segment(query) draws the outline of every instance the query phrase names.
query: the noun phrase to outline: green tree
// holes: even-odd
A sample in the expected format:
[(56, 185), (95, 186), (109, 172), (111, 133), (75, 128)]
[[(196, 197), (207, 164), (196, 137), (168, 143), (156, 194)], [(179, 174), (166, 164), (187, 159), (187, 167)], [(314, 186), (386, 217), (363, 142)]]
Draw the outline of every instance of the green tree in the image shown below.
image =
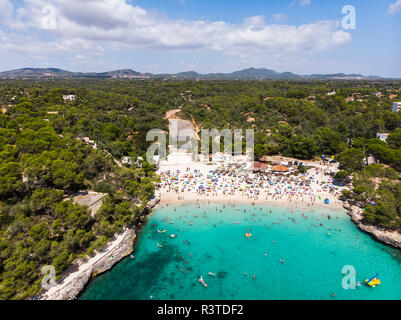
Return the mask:
[(401, 148), (401, 128), (399, 128), (394, 131), (394, 132), (390, 134), (387, 141), (388, 145), (392, 148)]
[(364, 158), (365, 160), (365, 155), (363, 151), (361, 149), (351, 148), (349, 149), (344, 151), (337, 156), (337, 159), (340, 163), (340, 167), (343, 169), (352, 171), (361, 170), (362, 168)]
[(57, 275), (59, 275), (66, 270), (67, 270), (71, 263), (73, 258), (72, 254), (70, 254), (67, 252), (63, 252), (54, 259), (52, 264), (56, 270)]

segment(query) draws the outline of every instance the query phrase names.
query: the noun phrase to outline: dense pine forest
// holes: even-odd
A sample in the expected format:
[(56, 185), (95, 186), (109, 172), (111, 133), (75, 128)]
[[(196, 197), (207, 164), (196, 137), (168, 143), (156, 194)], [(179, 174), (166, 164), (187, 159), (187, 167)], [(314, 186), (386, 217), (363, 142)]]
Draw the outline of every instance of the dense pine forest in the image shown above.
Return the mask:
[[(401, 101), (401, 82), (392, 81), (365, 82), (359, 81), (161, 81), (87, 80), (0, 80), (0, 223), (0, 299), (27, 299), (40, 292), (41, 266), (54, 265), (59, 277), (75, 259), (90, 256), (97, 249), (102, 249), (115, 233), (135, 223), (154, 192), (154, 184), (158, 179), (152, 166), (144, 161), (134, 161), (131, 165), (118, 166), (114, 160), (128, 156), (135, 160), (143, 158), (149, 144), (145, 138), (148, 131), (155, 128), (167, 130), (166, 111), (181, 108), (180, 116), (195, 121), (199, 128), (255, 128), (255, 156), (280, 155), (306, 160), (325, 155), (335, 156), (342, 166), (336, 177), (338, 183), (353, 185), (352, 192), (344, 192), (343, 197), (365, 208), (366, 223), (401, 231), (401, 113), (392, 112), (392, 102)], [(74, 203), (69, 198), (81, 190), (92, 190), (108, 194), (99, 212), (92, 218), (88, 208)], [(389, 133), (386, 143), (377, 138), (377, 133)], [(74, 95), (74, 99), (64, 100), (63, 95)], [(367, 158), (374, 158), (374, 164), (367, 165)], [(97, 145), (88, 144), (89, 139)]]

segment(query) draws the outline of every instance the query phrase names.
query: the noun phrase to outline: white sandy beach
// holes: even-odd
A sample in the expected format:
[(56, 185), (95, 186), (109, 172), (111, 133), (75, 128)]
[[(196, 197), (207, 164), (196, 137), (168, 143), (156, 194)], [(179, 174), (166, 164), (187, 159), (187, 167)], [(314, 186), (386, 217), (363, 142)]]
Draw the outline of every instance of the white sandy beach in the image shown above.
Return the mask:
[[(161, 200), (160, 204), (173, 205), (201, 202), (230, 203), (264, 205), (272, 204), (303, 209), (314, 206), (325, 206), (331, 208), (343, 208), (343, 202), (339, 200), (342, 188), (333, 185), (331, 176), (325, 174), (325, 170), (321, 168), (310, 169), (307, 174), (302, 176), (267, 174), (250, 174), (246, 176), (238, 176), (235, 172), (222, 173), (217, 165), (211, 166), (199, 163), (170, 165), (166, 163), (160, 167), (158, 173), (162, 179), (160, 186)], [(324, 203), (325, 199), (329, 199), (329, 204)]]

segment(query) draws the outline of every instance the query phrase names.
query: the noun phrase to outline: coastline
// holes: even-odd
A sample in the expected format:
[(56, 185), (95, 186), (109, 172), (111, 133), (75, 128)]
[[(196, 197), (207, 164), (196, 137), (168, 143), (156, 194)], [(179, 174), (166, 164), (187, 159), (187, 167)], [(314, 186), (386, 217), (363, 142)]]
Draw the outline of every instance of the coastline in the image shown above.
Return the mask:
[(178, 193), (180, 194), (166, 192), (162, 192), (159, 204), (160, 206), (165, 205), (173, 205), (177, 206), (182, 205), (198, 203), (212, 203), (232, 205), (260, 205), (265, 206), (269, 205), (274, 206), (284, 206), (295, 209), (301, 210), (305, 210), (313, 208), (344, 209), (344, 204), (331, 194), (326, 196), (331, 200), (330, 205), (325, 205), (323, 202), (321, 203), (312, 202), (301, 197), (296, 199), (284, 197), (280, 198), (256, 199), (248, 198), (239, 194), (233, 195), (225, 194), (227, 195), (197, 195), (189, 193)]
[(349, 204), (345, 204), (344, 207), (347, 211), (347, 213), (351, 216), (352, 220), (358, 227), (360, 229), (366, 233), (369, 234), (378, 241), (385, 244), (389, 245), (397, 249), (401, 249), (401, 235), (399, 232), (395, 231), (381, 230), (376, 227), (371, 225), (367, 225), (362, 222), (363, 218), (363, 211), (360, 207), (356, 206), (352, 206)]
[[(133, 248), (136, 238), (136, 233), (134, 228), (125, 228), (123, 232), (115, 235), (115, 238), (109, 242), (102, 251), (96, 253), (96, 255), (85, 262), (79, 261), (79, 270), (71, 273), (62, 281), (42, 294), (39, 300), (71, 300), (76, 299), (90, 281), (93, 278), (113, 268), (113, 266), (133, 252)], [(156, 191), (153, 199), (149, 201), (147, 208), (150, 210), (156, 206), (159, 202), (161, 197), (160, 192)]]
[[(365, 225), (361, 222), (363, 218), (361, 208), (344, 203), (332, 194), (330, 198), (330, 205), (326, 205), (322, 203), (317, 203), (306, 200), (301, 197), (295, 200), (293, 199), (274, 198), (265, 200), (261, 199), (250, 199), (245, 196), (237, 195), (211, 195), (207, 196), (196, 195), (189, 193), (175, 193), (157, 190), (154, 199), (149, 202), (148, 206), (149, 210), (161, 206), (165, 206), (172, 205), (176, 206), (197, 203), (202, 204), (207, 203), (214, 204), (240, 205), (242, 204), (255, 205), (286, 206), (292, 209), (303, 210), (316, 208), (339, 209), (345, 209), (346, 213), (351, 216), (353, 222), (363, 231), (371, 235), (378, 241), (401, 250), (401, 233), (380, 230), (372, 226)], [(70, 274), (61, 282), (44, 293), (40, 299), (43, 300), (69, 300), (76, 299), (90, 281), (93, 278), (111, 269), (117, 263), (129, 255), (133, 252), (133, 246), (136, 239), (136, 233), (134, 229), (127, 228), (113, 240), (108, 243), (104, 249), (86, 262), (81, 264), (79, 270)]]

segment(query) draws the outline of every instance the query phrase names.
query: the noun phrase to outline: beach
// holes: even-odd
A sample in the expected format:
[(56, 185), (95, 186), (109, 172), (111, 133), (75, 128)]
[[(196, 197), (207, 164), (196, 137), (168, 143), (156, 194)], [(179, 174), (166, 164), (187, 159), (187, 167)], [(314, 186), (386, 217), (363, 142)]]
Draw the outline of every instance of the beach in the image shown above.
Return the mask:
[(238, 173), (234, 170), (229, 170), (217, 165), (209, 165), (194, 163), (178, 165), (162, 165), (158, 171), (162, 181), (158, 186), (161, 193), (161, 199), (160, 204), (173, 205), (201, 202), (256, 204), (264, 205), (273, 204), (283, 205), (301, 209), (322, 205), (331, 208), (343, 208), (343, 203), (339, 198), (344, 187), (333, 186), (333, 179), (323, 168), (312, 168), (305, 174), (296, 176), (271, 173)]

